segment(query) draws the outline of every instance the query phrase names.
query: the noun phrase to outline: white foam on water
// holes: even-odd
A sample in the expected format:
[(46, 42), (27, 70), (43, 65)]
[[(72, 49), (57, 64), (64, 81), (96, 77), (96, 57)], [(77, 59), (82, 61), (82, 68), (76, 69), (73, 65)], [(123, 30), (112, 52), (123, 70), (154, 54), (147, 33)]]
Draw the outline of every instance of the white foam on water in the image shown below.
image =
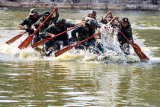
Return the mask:
[(38, 53), (31, 48), (31, 47), (21, 50), (18, 48), (19, 44), (23, 42), (22, 41), (28, 36), (26, 35), (24, 35), (16, 41), (10, 45), (6, 44), (5, 42), (13, 37), (10, 37), (10, 36), (19, 34), (21, 31), (16, 31), (18, 30), (13, 31), (9, 30), (5, 30), (2, 32), (0, 31), (1, 34), (5, 36), (2, 36), (5, 38), (1, 38), (0, 47), (0, 54), (4, 56), (6, 56), (4, 55), (8, 56), (8, 58), (3, 60), (9, 60), (10, 57), (13, 61), (14, 58), (16, 58), (16, 60), (23, 59), (27, 59), (32, 60), (38, 58), (39, 54), (40, 53)]
[[(140, 62), (139, 58), (138, 58), (133, 49), (132, 47), (131, 50), (131, 55), (126, 56), (121, 50), (119, 47), (119, 42), (118, 42), (116, 34), (117, 34), (117, 29), (113, 29), (109, 24), (107, 25), (102, 25), (102, 28), (100, 29), (101, 35), (101, 39), (98, 39), (100, 40), (96, 42), (101, 42), (99, 43), (103, 44), (104, 52), (106, 53), (100, 54), (95, 54), (91, 52), (84, 50), (75, 50), (74, 48), (71, 50), (63, 54), (58, 57), (56, 57), (53, 55), (52, 55), (49, 57), (44, 57), (42, 58), (40, 53), (36, 51), (29, 46), (28, 48), (21, 50), (18, 47), (21, 42), (27, 37), (27, 35), (23, 35), (22, 37), (12, 44), (10, 45), (9, 45), (4, 42), (10, 39), (12, 35), (16, 35), (23, 31), (15, 30), (3, 30), (5, 31), (0, 30), (0, 35), (5, 35), (0, 37), (1, 38), (0, 49), (0, 59), (3, 60), (43, 60), (62, 61), (79, 61), (88, 63), (89, 62), (95, 63), (99, 62), (108, 63), (108, 62), (115, 63), (131, 63)], [(150, 50), (146, 47), (145, 47), (143, 43), (142, 44), (136, 37), (136, 41), (135, 42), (141, 43), (140, 45), (140, 46), (145, 54), (147, 54), (147, 56), (152, 56), (149, 54), (151, 54)]]
[(130, 49), (130, 51), (131, 55), (128, 55), (128, 56), (123, 53), (119, 46), (119, 43), (116, 35), (118, 34), (118, 29), (114, 29), (112, 28), (110, 23), (106, 24), (108, 25), (102, 25), (101, 30), (100, 28), (101, 35), (101, 39), (100, 43), (102, 43), (105, 53), (104, 55), (99, 57), (100, 58), (97, 58), (101, 60), (106, 59), (107, 62), (117, 62), (121, 63), (126, 62), (138, 62), (140, 61), (138, 57), (135, 54), (133, 48)]
[(158, 57), (150, 57), (150, 61), (149, 59), (148, 64), (160, 64), (160, 58)]
[(77, 61), (84, 58), (85, 54), (86, 53), (82, 50), (76, 51), (78, 50), (73, 49), (63, 54), (56, 58), (58, 61)]

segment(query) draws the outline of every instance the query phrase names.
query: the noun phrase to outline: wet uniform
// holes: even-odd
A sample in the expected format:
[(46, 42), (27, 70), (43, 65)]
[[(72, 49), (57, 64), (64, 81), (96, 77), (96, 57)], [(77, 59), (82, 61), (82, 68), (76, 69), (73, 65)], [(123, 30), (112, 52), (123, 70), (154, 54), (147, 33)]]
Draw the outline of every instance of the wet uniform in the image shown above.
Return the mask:
[(20, 25), (25, 26), (26, 24), (27, 28), (28, 29), (24, 29), (29, 33), (29, 35), (33, 33), (34, 32), (31, 28), (32, 25), (37, 22), (40, 17), (38, 14), (37, 18), (32, 18), (32, 16), (30, 16), (27, 18), (21, 23), (20, 24)]
[[(130, 49), (129, 44), (127, 41), (123, 36), (123, 35), (122, 36), (119, 32), (117, 37), (118, 37), (119, 44), (120, 42), (120, 49), (121, 47), (122, 51), (124, 51), (124, 53), (128, 55), (129, 53), (129, 47)], [(124, 29), (121, 25), (120, 31), (123, 33), (124, 33), (124, 34), (128, 39), (133, 41), (132, 32), (131, 26), (129, 25), (125, 28)]]
[[(56, 50), (60, 50), (60, 46), (62, 45), (65, 46), (69, 44), (69, 38), (67, 33), (65, 33), (63, 34), (58, 36), (52, 40), (49, 41), (45, 43), (45, 48), (44, 46), (46, 53), (50, 50), (47, 50), (51, 47), (53, 47), (55, 51)], [(49, 33), (54, 34), (55, 34), (55, 35), (63, 32), (67, 30), (68, 27), (72, 27), (76, 25), (65, 21), (65, 19), (58, 19), (59, 20), (55, 23), (57, 24), (53, 24), (51, 25), (46, 29), (45, 30), (46, 35)], [(59, 24), (60, 20), (62, 21), (62, 20), (65, 22), (60, 23)], [(49, 56), (49, 54), (45, 54), (48, 56)]]
[[(58, 20), (59, 16), (59, 14), (60, 13), (56, 12), (56, 16), (49, 19), (48, 18), (48, 22), (47, 20), (42, 27), (40, 29), (38, 33), (34, 36), (33, 43), (40, 41), (40, 40), (45, 38), (44, 35), (44, 31), (47, 27), (48, 29), (48, 26), (52, 24), (53, 23), (54, 23)], [(44, 16), (46, 16), (46, 17), (50, 15), (50, 12), (44, 12), (43, 17), (42, 17), (34, 24), (35, 28), (38, 28), (41, 24), (42, 23), (44, 22), (45, 18)]]
[[(89, 37), (90, 36), (91, 36), (95, 33), (95, 29), (92, 29), (91, 26), (90, 28), (88, 24), (83, 25), (85, 26), (81, 26), (75, 29), (71, 32), (72, 36), (72, 41), (81, 41)], [(95, 41), (95, 38), (92, 38), (87, 41), (81, 44), (87, 48), (89, 45), (94, 45)], [(79, 33), (78, 34), (78, 35), (75, 34)]]

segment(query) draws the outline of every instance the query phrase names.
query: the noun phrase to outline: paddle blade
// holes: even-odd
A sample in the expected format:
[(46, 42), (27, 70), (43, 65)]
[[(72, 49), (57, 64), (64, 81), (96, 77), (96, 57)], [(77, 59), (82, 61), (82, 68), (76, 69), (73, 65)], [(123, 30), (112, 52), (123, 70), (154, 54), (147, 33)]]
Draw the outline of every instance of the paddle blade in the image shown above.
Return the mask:
[(23, 49), (28, 47), (28, 45), (32, 42), (33, 36), (30, 36), (26, 38), (18, 47), (19, 49)]
[(72, 49), (74, 46), (68, 46), (64, 48), (63, 49), (58, 51), (55, 53), (55, 57), (57, 57), (62, 54)]
[(141, 48), (136, 44), (134, 42), (132, 45), (136, 54), (138, 55), (142, 62), (143, 61), (148, 61), (150, 59), (142, 52)]
[(34, 48), (40, 45), (45, 43), (51, 39), (49, 38), (45, 39), (44, 39), (35, 43), (31, 45), (32, 47), (33, 48)]
[(11, 44), (18, 39), (24, 34), (27, 32), (24, 32), (24, 33), (17, 35), (6, 42), (6, 43), (10, 45)]

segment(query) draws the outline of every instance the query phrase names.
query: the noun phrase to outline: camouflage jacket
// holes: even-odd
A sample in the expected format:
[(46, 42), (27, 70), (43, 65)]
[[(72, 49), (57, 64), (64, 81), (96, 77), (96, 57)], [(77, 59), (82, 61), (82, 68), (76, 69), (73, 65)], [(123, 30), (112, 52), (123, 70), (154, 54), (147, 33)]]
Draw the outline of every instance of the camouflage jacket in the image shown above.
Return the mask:
[[(120, 30), (123, 34), (124, 33), (124, 34), (128, 39), (129, 40), (133, 40), (132, 33), (132, 29), (130, 25), (126, 28), (121, 27)], [(119, 40), (120, 44), (124, 44), (128, 42), (127, 41), (123, 36), (123, 35), (122, 36), (119, 32), (118, 34), (117, 38), (118, 36), (118, 42)]]
[[(92, 29), (88, 26), (87, 25), (81, 26), (73, 30), (71, 33), (72, 34), (72, 37), (74, 40), (80, 41), (89, 37), (89, 36), (92, 36), (95, 33), (95, 30), (94, 29)], [(96, 40), (94, 38), (92, 40)], [(78, 34), (77, 36), (76, 34)], [(77, 37), (78, 36), (78, 37)], [(91, 39), (90, 40), (91, 40)]]

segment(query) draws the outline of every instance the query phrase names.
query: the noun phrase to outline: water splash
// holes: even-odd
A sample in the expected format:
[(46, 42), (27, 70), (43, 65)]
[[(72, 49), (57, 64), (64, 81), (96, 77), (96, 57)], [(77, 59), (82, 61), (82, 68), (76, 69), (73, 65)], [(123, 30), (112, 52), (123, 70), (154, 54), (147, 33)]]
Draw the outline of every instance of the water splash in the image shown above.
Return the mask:
[[(128, 62), (130, 63), (134, 62), (138, 62), (140, 61), (136, 54), (135, 54), (133, 49), (131, 47), (131, 55), (126, 56), (121, 50), (119, 46), (119, 43), (117, 39), (117, 35), (118, 29), (113, 29), (110, 24), (106, 24), (108, 25), (102, 25), (101, 30), (100, 28), (101, 35), (101, 39), (98, 39), (97, 42), (102, 44), (102, 45), (104, 49), (104, 53), (102, 54), (95, 54), (92, 52), (85, 50), (81, 50), (73, 49), (67, 52), (56, 58), (52, 54), (51, 57), (44, 57), (42, 58), (41, 54), (30, 47), (26, 49), (22, 50), (21, 50), (17, 48), (20, 43), (28, 36), (26, 35), (22, 36), (22, 37), (12, 44), (10, 45), (5, 44), (4, 41), (6, 41), (12, 37), (8, 36), (9, 34), (11, 35), (15, 35), (20, 33), (20, 31), (11, 31), (5, 30), (2, 32), (1, 30), (1, 35), (4, 35), (2, 36), (1, 37), (2, 41), (1, 42), (0, 53), (6, 55), (10, 57), (14, 57), (19, 59), (36, 60), (43, 60), (62, 61), (77, 61), (88, 62), (92, 62), (115, 63), (124, 63)], [(71, 37), (70, 33), (69, 34)]]

